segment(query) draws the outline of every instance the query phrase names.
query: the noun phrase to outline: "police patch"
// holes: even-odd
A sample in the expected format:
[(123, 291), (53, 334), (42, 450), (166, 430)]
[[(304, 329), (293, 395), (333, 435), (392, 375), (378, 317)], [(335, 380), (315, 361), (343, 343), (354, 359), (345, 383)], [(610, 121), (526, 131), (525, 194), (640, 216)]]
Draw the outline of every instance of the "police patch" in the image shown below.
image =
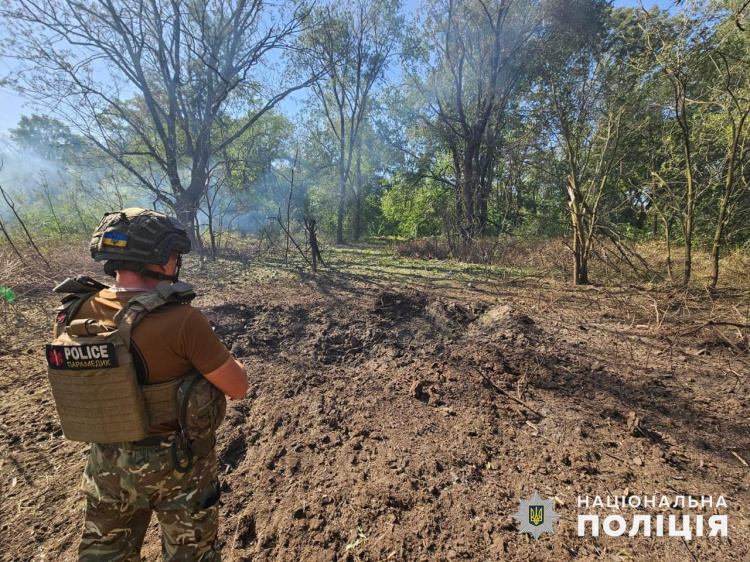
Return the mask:
[(118, 362), (114, 343), (90, 343), (92, 344), (74, 345), (69, 346), (46, 344), (46, 358), (50, 369), (63, 370), (80, 370), (118, 367)]
[(102, 236), (102, 244), (107, 246), (122, 247), (126, 247), (128, 240), (128, 236), (124, 234), (113, 233), (104, 233)]

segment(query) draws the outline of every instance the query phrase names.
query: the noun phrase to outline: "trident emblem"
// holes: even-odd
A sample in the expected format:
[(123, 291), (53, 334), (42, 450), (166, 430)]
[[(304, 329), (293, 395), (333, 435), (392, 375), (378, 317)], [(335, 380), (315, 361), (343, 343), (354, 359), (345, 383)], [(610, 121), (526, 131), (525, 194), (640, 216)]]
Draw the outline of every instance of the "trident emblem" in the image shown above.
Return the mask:
[(544, 522), (544, 505), (529, 505), (529, 521), (532, 525), (537, 526), (541, 526)]
[(535, 492), (532, 498), (528, 500), (521, 499), (519, 511), (512, 516), (520, 522), (519, 533), (528, 533), (532, 535), (535, 540), (538, 540), (541, 534), (546, 533), (553, 534), (553, 524), (561, 516), (554, 509), (554, 498), (544, 500)]

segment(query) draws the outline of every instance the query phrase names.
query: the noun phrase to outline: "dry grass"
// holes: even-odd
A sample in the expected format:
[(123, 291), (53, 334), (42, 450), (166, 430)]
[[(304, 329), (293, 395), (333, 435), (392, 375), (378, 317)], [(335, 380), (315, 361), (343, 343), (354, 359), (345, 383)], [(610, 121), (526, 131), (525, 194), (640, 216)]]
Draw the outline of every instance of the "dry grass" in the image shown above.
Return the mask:
[[(668, 274), (666, 245), (659, 241), (622, 244), (620, 248), (609, 242), (596, 247), (589, 264), (590, 280), (596, 284), (647, 284), (651, 286), (664, 285), (681, 285), (684, 273), (684, 251), (681, 247), (672, 248), (672, 281)], [(481, 239), (463, 250), (464, 260), (469, 263), (497, 266), (521, 272), (535, 269), (540, 274), (551, 274), (566, 281), (571, 281), (572, 265), (572, 255), (566, 239), (560, 238), (527, 241), (516, 239)], [(749, 272), (750, 268), (750, 248), (737, 248), (724, 253), (720, 266), (719, 288), (750, 289)], [(431, 260), (458, 259), (451, 251), (446, 241), (433, 237), (400, 242), (394, 246), (394, 253), (399, 257)], [(691, 286), (693, 290), (704, 290), (710, 280), (710, 252), (697, 247), (693, 252), (693, 258)]]
[(527, 241), (516, 239), (481, 239), (461, 248), (458, 257), (451, 249), (446, 241), (435, 237), (431, 237), (400, 242), (394, 246), (394, 253), (399, 257), (406, 257), (420, 259), (454, 259), (468, 263), (497, 266), (522, 271), (531, 269), (541, 272), (555, 271), (565, 276), (570, 268), (565, 256), (565, 247), (562, 239), (551, 239)]
[[(453, 255), (447, 242), (441, 238), (432, 237), (398, 242), (391, 248), (396, 257), (426, 260), (442, 260), (455, 259), (471, 264), (500, 267), (524, 275), (530, 270), (571, 281), (572, 257), (566, 240), (561, 238), (525, 241), (518, 239), (482, 239), (463, 249), (463, 259)], [(99, 278), (104, 277), (100, 266), (91, 260), (88, 251), (88, 239), (81, 238), (77, 240), (45, 243), (41, 248), (49, 267), (28, 247), (18, 246), (23, 260), (6, 245), (0, 244), (0, 286), (10, 286), (21, 300), (26, 296), (45, 293), (66, 277), (84, 274)], [(597, 284), (646, 283), (653, 285), (670, 284), (666, 258), (666, 247), (662, 242), (650, 241), (629, 245), (627, 259), (612, 244), (597, 247), (589, 265), (591, 281)], [(283, 258), (283, 247), (279, 241), (273, 242), (249, 238), (227, 241), (221, 260), (246, 264), (252, 262), (262, 263), (266, 258), (274, 261)], [(723, 253), (720, 269), (719, 288), (749, 289), (750, 249), (739, 248)], [(710, 278), (710, 253), (698, 248), (693, 251), (693, 269), (692, 288), (701, 290), (706, 287)], [(683, 250), (679, 247), (672, 249), (672, 266), (674, 283), (679, 285), (683, 276)], [(199, 267), (198, 255), (192, 254), (187, 259), (188, 268)], [(290, 254), (291, 261), (300, 260), (292, 246)]]
[(11, 286), (19, 297), (47, 292), (55, 285), (69, 276), (74, 275), (97, 273), (101, 272), (101, 267), (92, 262), (88, 253), (88, 240), (82, 240), (48, 243), (40, 247), (47, 264), (42, 260), (30, 246), (26, 247), (20, 246), (18, 248), (23, 260), (6, 245), (0, 245), (0, 286)]

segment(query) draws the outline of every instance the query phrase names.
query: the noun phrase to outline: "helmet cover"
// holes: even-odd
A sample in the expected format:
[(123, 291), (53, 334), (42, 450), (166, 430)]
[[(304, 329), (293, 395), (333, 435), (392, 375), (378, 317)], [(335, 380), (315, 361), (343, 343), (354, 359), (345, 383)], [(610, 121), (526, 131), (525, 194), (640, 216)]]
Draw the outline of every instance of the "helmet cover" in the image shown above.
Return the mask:
[(166, 265), (174, 252), (186, 254), (190, 252), (191, 244), (184, 227), (175, 219), (161, 212), (137, 207), (133, 207), (105, 214), (95, 231), (90, 242), (90, 250), (92, 258), (97, 261), (110, 260), (128, 261), (147, 264)]

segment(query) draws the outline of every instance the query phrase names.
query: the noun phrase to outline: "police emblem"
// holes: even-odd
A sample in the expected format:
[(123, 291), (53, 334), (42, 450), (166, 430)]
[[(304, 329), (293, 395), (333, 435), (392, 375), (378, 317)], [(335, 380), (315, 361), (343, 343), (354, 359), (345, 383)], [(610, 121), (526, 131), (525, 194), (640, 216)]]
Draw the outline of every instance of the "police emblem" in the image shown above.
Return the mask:
[(544, 523), (544, 505), (529, 505), (529, 521), (533, 526), (538, 526)]
[(561, 516), (554, 511), (554, 499), (543, 500), (536, 491), (534, 495), (530, 500), (520, 499), (520, 510), (512, 516), (520, 522), (520, 528), (519, 533), (530, 533), (537, 541), (542, 533), (548, 533), (553, 534), (553, 523)]

